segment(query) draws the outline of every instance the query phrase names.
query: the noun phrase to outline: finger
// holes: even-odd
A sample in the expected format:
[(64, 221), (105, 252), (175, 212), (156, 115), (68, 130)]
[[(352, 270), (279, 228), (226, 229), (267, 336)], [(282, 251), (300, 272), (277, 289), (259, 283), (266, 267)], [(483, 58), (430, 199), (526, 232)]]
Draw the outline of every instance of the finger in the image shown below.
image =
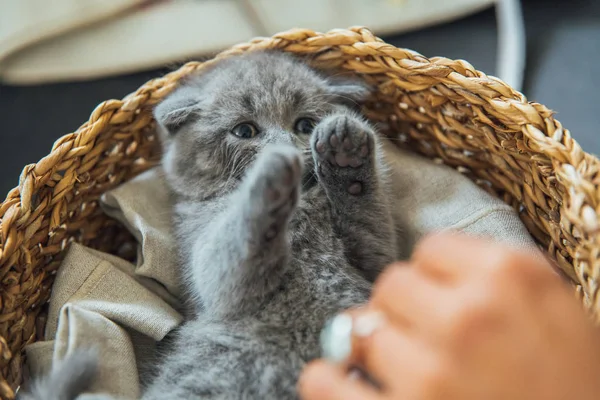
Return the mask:
[(387, 319), (384, 313), (369, 304), (366, 308), (357, 309), (338, 315), (328, 324), (328, 328), (324, 330), (321, 339), (325, 349), (324, 356), (333, 363), (343, 369), (349, 366), (357, 366), (364, 370), (368, 375), (378, 386), (393, 393), (408, 393), (411, 388), (411, 382), (416, 380), (419, 371), (427, 370), (427, 362), (434, 359), (433, 354), (426, 347), (423, 341), (415, 335), (411, 335)]
[(456, 284), (472, 277), (478, 277), (485, 276), (495, 278), (501, 278), (514, 283), (538, 284), (537, 286), (543, 287), (550, 281), (555, 281), (555, 274), (549, 264), (542, 257), (536, 257), (530, 252), (519, 251), (502, 244), (495, 243), (490, 240), (452, 233), (440, 233), (426, 237), (417, 246), (411, 259), (416, 269), (432, 277), (450, 284)]
[(430, 276), (442, 281), (451, 282), (477, 272), (498, 249), (489, 241), (455, 233), (437, 233), (426, 237), (417, 245), (411, 259), (417, 269)]
[(406, 266), (390, 266), (377, 281), (373, 290), (371, 303), (372, 307), (381, 310), (389, 320), (400, 327), (403, 327), (421, 332), (428, 332), (434, 327), (444, 309), (443, 305), (447, 302), (447, 291), (435, 281), (430, 279), (412, 267)]
[(383, 399), (382, 395), (373, 388), (361, 380), (351, 379), (344, 368), (327, 363), (324, 361), (320, 360), (312, 363), (307, 366), (302, 373), (298, 385), (298, 390), (302, 399), (307, 400), (378, 400)]
[(380, 327), (368, 336), (358, 336), (354, 339), (356, 344), (355, 348), (356, 352), (355, 357), (358, 361), (358, 365), (362, 366), (367, 373), (378, 383), (384, 393), (393, 393), (399, 397), (403, 393), (410, 393), (412, 382), (416, 381), (419, 371), (426, 369), (425, 364), (430, 358), (430, 353), (417, 338), (397, 329), (393, 324), (387, 324)]

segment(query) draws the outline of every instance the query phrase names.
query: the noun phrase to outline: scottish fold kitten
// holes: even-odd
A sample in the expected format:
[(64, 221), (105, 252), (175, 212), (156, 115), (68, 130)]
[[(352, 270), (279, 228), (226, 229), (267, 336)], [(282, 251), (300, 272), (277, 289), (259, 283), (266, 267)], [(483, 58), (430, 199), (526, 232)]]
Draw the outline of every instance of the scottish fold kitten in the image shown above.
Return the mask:
[(361, 82), (322, 75), (299, 60), (279, 52), (256, 52), (226, 59), (188, 81), (156, 107), (155, 116), (163, 148), (163, 168), (173, 194), (175, 215), (174, 225), (182, 256), (185, 282), (198, 312), (177, 330), (172, 347), (145, 391), (143, 399), (297, 399), (296, 382), (305, 363), (320, 356), (318, 338), (325, 321), (342, 310), (365, 303), (374, 279), (386, 265), (396, 259), (396, 227), (392, 219), (386, 175), (376, 133), (353, 109), (369, 92)]

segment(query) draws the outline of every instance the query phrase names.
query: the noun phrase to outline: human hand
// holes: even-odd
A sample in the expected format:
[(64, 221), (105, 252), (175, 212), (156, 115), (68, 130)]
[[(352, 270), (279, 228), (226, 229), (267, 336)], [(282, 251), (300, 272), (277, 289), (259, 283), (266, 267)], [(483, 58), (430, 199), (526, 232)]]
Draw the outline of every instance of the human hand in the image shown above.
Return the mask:
[(396, 265), (388, 268), (375, 285), (371, 301), (365, 309), (353, 311), (356, 333), (360, 317), (375, 310), (385, 317), (384, 322), (366, 336), (353, 336), (350, 359), (378, 382), (380, 390), (359, 379), (350, 379), (346, 366), (321, 360), (311, 363), (302, 374), (299, 384), (300, 395), (306, 400), (352, 400), (417, 399), (421, 400), (482, 399), (597, 399), (600, 395), (600, 334), (590, 321), (570, 290), (551, 269), (548, 263), (533, 256), (512, 251), (500, 245), (456, 235), (440, 234), (425, 239), (418, 247), (408, 265)]

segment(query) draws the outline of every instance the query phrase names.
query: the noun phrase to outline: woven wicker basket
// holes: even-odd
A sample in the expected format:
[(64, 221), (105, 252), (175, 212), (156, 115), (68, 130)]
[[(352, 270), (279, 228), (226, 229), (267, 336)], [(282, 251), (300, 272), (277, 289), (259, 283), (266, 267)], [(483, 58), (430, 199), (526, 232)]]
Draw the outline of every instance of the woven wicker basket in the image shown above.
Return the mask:
[[(600, 307), (597, 302), (600, 268), (600, 161), (582, 150), (545, 106), (528, 101), (501, 81), (477, 71), (465, 61), (440, 58), (429, 59), (409, 50), (396, 48), (382, 41), (363, 27), (320, 34), (307, 30), (294, 30), (242, 44), (220, 54), (217, 59), (257, 49), (274, 48), (305, 55), (319, 68), (352, 71), (378, 87), (378, 92), (365, 106), (365, 114), (383, 126), (384, 133), (397, 139), (398, 144), (455, 167), (517, 209), (531, 233), (576, 285), (583, 300), (597, 315)], [(18, 187), (12, 190), (0, 207), (0, 372), (0, 397), (12, 399), (21, 379), (24, 346), (39, 339), (44, 327), (44, 305), (48, 299), (55, 272), (69, 243), (75, 241), (106, 251), (117, 252), (133, 240), (115, 222), (102, 214), (97, 202), (101, 194), (154, 165), (158, 158), (158, 144), (154, 135), (151, 108), (173, 89), (181, 78), (202, 69), (207, 63), (192, 62), (165, 76), (148, 82), (122, 100), (109, 100), (100, 104), (78, 130), (59, 139), (48, 156), (24, 169)]]

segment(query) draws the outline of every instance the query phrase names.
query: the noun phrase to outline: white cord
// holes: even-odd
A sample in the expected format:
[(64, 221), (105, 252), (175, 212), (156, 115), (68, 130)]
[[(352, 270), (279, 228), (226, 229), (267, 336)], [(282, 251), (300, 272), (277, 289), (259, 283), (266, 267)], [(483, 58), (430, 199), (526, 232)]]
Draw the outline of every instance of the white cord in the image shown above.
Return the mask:
[(498, 77), (518, 91), (522, 90), (524, 76), (526, 56), (526, 42), (523, 16), (520, 1), (518, 0), (497, 0), (496, 9), (496, 14), (498, 33), (497, 64), (497, 73)]

